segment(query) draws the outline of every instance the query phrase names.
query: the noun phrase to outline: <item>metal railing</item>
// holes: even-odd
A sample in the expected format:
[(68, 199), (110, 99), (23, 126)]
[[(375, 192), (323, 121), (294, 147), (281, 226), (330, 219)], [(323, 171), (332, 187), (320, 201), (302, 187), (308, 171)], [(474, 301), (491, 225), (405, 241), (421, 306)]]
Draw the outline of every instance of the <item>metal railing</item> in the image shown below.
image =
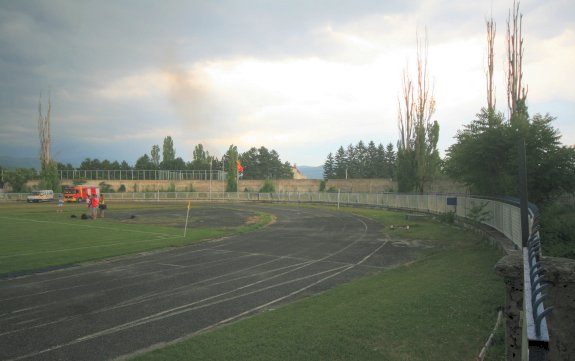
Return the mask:
[(59, 170), (60, 180), (72, 180), (76, 179), (91, 180), (153, 180), (157, 181), (170, 180), (176, 181), (195, 180), (222, 180), (226, 179), (227, 172), (220, 170), (131, 170), (83, 170), (75, 169), (73, 170)]
[(545, 308), (543, 302), (547, 295), (542, 292), (550, 285), (544, 281), (543, 275), (544, 272), (541, 266), (541, 241), (539, 231), (539, 226), (535, 225), (532, 230), (527, 246), (523, 248), (523, 264), (524, 288), (523, 309), (524, 313), (523, 324), (523, 340), (527, 342), (523, 347), (523, 352), (522, 359), (531, 361), (548, 360), (549, 342), (549, 335), (547, 326), (546, 317), (553, 309), (553, 307)]

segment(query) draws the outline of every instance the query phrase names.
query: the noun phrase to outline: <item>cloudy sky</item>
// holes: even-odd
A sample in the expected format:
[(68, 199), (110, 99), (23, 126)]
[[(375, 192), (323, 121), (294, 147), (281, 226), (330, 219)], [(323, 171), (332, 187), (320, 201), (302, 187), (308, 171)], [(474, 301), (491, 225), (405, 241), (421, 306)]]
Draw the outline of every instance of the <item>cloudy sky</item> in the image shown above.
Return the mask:
[[(485, 103), (486, 19), (492, 14), (497, 26), (495, 57), (498, 109), (507, 112), (504, 76), (506, 19), (513, 0), (497, 1), (424, 0), (420, 1), (342, 0), (245, 1), (145, 0), (0, 0), (0, 156), (37, 157), (40, 151), (37, 128), (39, 97), (45, 112), (50, 95), (52, 106), (52, 156), (58, 161), (78, 165), (85, 157), (134, 162), (169, 135), (173, 138), (177, 155), (190, 162), (194, 146), (200, 142), (214, 155), (221, 157), (232, 143), (242, 152), (261, 145), (278, 152), (282, 160), (301, 165), (322, 165), (328, 153), (360, 140), (386, 144), (397, 142), (397, 104), (401, 89), (401, 75), (405, 68), (414, 73), (417, 31), (427, 33), (429, 45), (428, 64), (437, 104), (435, 118), (441, 125), (439, 146), (443, 152), (452, 142), (457, 130), (471, 121)], [(520, 3), (525, 41), (524, 82), (528, 84), (529, 113), (549, 113), (557, 118), (554, 125), (563, 135), (563, 144), (575, 144), (575, 16), (575, 2), (568, 0), (525, 0)]]

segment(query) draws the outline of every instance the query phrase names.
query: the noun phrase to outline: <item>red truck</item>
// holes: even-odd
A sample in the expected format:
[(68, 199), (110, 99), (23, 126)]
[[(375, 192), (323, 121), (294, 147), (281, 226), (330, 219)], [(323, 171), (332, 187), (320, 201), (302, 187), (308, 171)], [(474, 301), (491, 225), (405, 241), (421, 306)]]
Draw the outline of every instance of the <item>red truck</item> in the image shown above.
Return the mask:
[(94, 195), (98, 196), (100, 195), (100, 191), (99, 187), (95, 186), (90, 186), (80, 185), (82, 186), (68, 187), (64, 189), (64, 200), (67, 202), (81, 202), (85, 201), (88, 196)]

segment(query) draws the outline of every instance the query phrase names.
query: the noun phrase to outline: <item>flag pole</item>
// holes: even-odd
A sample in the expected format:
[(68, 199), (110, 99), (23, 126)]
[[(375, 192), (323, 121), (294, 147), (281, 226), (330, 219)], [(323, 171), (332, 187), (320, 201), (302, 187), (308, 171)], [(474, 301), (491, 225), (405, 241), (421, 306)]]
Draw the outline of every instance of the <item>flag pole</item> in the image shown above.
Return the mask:
[(189, 213), (191, 205), (191, 200), (189, 200), (187, 208), (187, 212), (185, 226), (184, 235), (184, 239), (186, 236), (187, 228)]

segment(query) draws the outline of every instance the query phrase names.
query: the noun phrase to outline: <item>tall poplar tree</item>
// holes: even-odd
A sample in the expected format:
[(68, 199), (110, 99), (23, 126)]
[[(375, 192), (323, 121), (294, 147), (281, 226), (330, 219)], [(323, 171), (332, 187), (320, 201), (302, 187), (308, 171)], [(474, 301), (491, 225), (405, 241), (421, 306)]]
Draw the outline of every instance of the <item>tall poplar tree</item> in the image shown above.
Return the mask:
[(41, 167), (40, 176), (40, 188), (45, 189), (50, 189), (54, 191), (60, 191), (60, 179), (58, 173), (57, 164), (58, 163), (51, 159), (51, 100), (49, 97), (48, 104), (48, 109), (45, 116), (42, 112), (42, 104), (40, 98), (38, 110), (39, 111), (38, 126), (38, 130), (40, 142), (40, 163)]

